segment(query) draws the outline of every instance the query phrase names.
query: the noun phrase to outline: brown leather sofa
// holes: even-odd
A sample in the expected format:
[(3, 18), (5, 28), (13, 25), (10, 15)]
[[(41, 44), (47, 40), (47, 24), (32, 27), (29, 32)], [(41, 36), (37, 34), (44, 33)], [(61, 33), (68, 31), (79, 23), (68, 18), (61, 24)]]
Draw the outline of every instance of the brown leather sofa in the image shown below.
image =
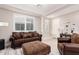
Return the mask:
[(22, 44), (27, 42), (36, 41), (36, 40), (41, 41), (41, 39), (42, 35), (37, 33), (38, 32), (13, 32), (9, 40), (11, 41), (11, 46), (12, 48), (16, 48), (21, 47)]
[(62, 43), (58, 41), (58, 49), (60, 53), (60, 54), (65, 55), (79, 55), (79, 34), (75, 33), (74, 32), (71, 36), (71, 42), (69, 43), (68, 41), (68, 43), (64, 41), (63, 43), (62, 41)]

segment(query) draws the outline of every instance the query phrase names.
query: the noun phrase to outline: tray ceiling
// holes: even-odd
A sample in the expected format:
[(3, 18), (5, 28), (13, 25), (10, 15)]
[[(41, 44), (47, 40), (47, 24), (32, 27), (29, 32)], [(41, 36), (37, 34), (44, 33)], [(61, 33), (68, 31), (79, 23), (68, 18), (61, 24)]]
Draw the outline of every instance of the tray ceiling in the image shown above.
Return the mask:
[(79, 10), (78, 6), (79, 8), (79, 5), (74, 5), (70, 4), (72, 5), (66, 4), (8, 4), (4, 5), (5, 4), (1, 5), (0, 6), (2, 8), (3, 8), (13, 11), (27, 14), (37, 16), (42, 16), (55, 17), (69, 13), (76, 11), (78, 11)]

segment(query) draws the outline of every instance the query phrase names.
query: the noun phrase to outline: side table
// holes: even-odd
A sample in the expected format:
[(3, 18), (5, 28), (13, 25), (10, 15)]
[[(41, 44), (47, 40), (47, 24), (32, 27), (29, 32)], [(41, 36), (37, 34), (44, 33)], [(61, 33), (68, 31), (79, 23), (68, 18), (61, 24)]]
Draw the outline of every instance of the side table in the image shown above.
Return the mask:
[(0, 50), (4, 49), (5, 47), (5, 40), (4, 39), (0, 39)]

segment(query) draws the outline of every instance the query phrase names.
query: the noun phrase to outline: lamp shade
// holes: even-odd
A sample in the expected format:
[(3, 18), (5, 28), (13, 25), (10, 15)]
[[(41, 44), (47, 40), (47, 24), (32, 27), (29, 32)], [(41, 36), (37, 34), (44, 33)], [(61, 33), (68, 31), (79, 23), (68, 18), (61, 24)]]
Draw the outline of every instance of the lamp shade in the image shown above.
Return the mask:
[(0, 22), (0, 26), (8, 26), (8, 23), (6, 22)]

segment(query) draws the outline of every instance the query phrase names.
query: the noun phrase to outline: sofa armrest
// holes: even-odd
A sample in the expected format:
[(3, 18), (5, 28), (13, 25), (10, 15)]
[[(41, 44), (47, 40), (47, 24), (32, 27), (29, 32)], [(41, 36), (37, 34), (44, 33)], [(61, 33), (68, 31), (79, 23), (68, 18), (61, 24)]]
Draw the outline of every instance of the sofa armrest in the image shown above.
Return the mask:
[(12, 36), (11, 35), (9, 41), (14, 41), (16, 39)]
[(64, 45), (64, 49), (63, 54), (68, 55), (66, 54), (74, 55), (78, 54), (79, 56), (79, 44), (71, 43), (67, 43), (65, 44)]
[(40, 42), (42, 39), (42, 34), (39, 34)]
[(39, 37), (42, 37), (42, 34), (39, 34)]

